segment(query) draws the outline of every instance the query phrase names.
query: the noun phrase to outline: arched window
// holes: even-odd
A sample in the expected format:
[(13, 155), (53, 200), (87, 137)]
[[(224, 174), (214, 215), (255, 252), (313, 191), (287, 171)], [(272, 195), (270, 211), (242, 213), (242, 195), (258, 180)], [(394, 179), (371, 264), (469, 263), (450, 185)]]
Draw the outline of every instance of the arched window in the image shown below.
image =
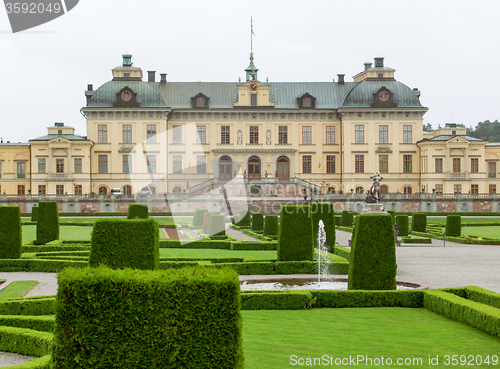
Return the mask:
[(198, 96), (196, 99), (196, 107), (205, 107), (206, 105), (206, 101), (204, 97), (202, 96)]
[(312, 105), (312, 99), (309, 97), (304, 97), (302, 101), (302, 106), (305, 107), (311, 107)]
[(358, 186), (357, 188), (356, 186), (355, 193), (358, 194), (363, 194), (364, 192), (364, 188), (362, 186)]
[(412, 187), (410, 186), (404, 186), (403, 191), (404, 194), (411, 194), (412, 192)]
[(336, 192), (336, 188), (334, 187), (328, 187), (328, 191), (326, 191), (330, 194), (335, 194)]
[(129, 185), (125, 185), (123, 188), (123, 193), (126, 195), (131, 195), (132, 193), (132, 187)]
[(104, 195), (108, 194), (108, 190), (106, 186), (100, 186), (99, 189), (99, 193), (100, 195)]
[(175, 186), (173, 189), (173, 193), (176, 194), (181, 194), (182, 192), (182, 187), (178, 186)]

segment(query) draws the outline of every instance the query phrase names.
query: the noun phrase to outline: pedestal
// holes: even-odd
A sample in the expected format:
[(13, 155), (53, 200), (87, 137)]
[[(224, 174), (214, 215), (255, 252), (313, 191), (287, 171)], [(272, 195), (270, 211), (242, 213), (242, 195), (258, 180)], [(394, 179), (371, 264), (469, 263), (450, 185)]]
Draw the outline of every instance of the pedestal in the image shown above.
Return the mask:
[(378, 213), (387, 214), (386, 210), (385, 212), (384, 204), (382, 203), (367, 203), (365, 206), (365, 208), (362, 213), (365, 214), (376, 214)]

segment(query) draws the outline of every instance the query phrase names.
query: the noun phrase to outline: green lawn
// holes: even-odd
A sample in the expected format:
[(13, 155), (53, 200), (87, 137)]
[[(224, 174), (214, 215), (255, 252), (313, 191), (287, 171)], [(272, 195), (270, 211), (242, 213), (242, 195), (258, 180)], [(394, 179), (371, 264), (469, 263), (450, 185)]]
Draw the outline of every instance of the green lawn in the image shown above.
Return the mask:
[(18, 298), (23, 297), (35, 286), (38, 284), (38, 281), (33, 281), (27, 280), (29, 281), (15, 281), (10, 284), (2, 290), (0, 292), (0, 299)]
[[(464, 223), (472, 224), (477, 223), (499, 223), (500, 225), (500, 218), (496, 217), (486, 217), (488, 216), (482, 217), (478, 216), (476, 217), (461, 217), (461, 222)], [(430, 224), (437, 224), (445, 226), (446, 224), (446, 217), (432, 217), (428, 216), (427, 219), (427, 223)], [(452, 214), (454, 213), (449, 213)]]
[[(305, 364), (300, 365), (299, 358), (321, 358), (325, 355), (337, 358), (361, 355), (373, 358), (392, 358), (392, 367), (403, 367), (396, 365), (397, 358), (422, 359), (422, 366), (417, 364), (402, 366), (425, 368), (445, 367), (445, 355), (482, 355), (483, 361), (487, 355), (500, 355), (500, 340), (489, 335), (462, 324), (454, 322), (424, 309), (396, 308), (357, 308), (353, 309), (316, 309), (304, 311), (275, 311), (271, 310), (253, 311), (242, 311), (243, 323), (243, 341), (245, 361), (245, 369), (272, 369), (296, 367), (312, 367)], [(432, 359), (439, 355), (439, 366), (429, 365), (429, 355)], [(379, 367), (382, 365), (368, 365), (364, 362), (359, 362), (358, 366), (365, 368)], [(332, 367), (347, 368), (351, 365), (328, 365)], [(317, 362), (315, 367), (320, 366)]]
[[(92, 227), (80, 226), (60, 226), (60, 240), (90, 240), (91, 238)], [(36, 225), (25, 225), (22, 227), (23, 231), (23, 241), (34, 241), (36, 238)]]
[(231, 250), (211, 249), (168, 249), (160, 248), (160, 258), (167, 258), (169, 257), (174, 258), (243, 258), (257, 260), (277, 260), (277, 251), (245, 250), (241, 250), (235, 251)]
[(462, 235), (475, 236), (485, 237), (492, 238), (500, 239), (500, 226), (482, 226), (478, 227), (462, 227)]

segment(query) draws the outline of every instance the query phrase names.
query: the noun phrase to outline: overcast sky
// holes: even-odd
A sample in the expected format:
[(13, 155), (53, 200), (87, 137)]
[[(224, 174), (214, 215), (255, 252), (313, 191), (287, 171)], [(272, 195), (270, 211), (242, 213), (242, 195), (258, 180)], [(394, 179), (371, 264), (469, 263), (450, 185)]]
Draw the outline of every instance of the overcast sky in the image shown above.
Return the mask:
[(167, 74), (168, 81), (237, 81), (239, 77), (244, 78), (250, 50), (250, 16), (253, 16), (254, 33), (253, 47), (260, 80), (279, 81), (329, 81), (344, 73), (348, 82), (363, 69), (363, 62), (373, 62), (374, 57), (385, 56), (385, 65), (396, 69), (396, 79), (421, 91), (421, 103), (430, 109), (424, 117), (424, 124), (431, 123), (434, 128), (450, 121), (475, 127), (479, 121), (500, 119), (500, 103), (498, 93), (500, 50), (498, 39), (500, 35), (500, 0), (463, 1), (459, 0), (380, 1), (294, 0), (187, 0), (183, 1), (137, 0), (80, 0), (79, 4), (64, 16), (30, 30), (12, 34), (5, 9), (0, 8), (0, 136), (4, 141), (19, 142), (45, 135), (48, 127), (59, 121), (76, 128), (76, 134), (86, 135), (85, 120), (79, 112), (85, 104), (84, 90), (90, 82), (96, 88), (112, 78), (111, 69), (122, 64), (122, 53), (132, 53), (134, 65), (143, 69), (145, 80), (148, 69)]

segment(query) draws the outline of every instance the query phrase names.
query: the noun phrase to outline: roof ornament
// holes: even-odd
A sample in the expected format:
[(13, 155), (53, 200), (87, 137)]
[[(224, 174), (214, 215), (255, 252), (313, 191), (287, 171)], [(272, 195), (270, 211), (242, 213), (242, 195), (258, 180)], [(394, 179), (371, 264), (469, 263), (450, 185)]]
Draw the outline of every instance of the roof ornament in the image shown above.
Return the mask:
[(258, 69), (255, 66), (253, 62), (254, 58), (253, 49), (253, 35), (255, 35), (254, 31), (253, 30), (253, 21), (251, 16), (251, 45), (250, 62), (249, 66), (245, 69), (246, 73), (246, 82), (250, 81), (251, 80), (257, 80), (257, 73)]

